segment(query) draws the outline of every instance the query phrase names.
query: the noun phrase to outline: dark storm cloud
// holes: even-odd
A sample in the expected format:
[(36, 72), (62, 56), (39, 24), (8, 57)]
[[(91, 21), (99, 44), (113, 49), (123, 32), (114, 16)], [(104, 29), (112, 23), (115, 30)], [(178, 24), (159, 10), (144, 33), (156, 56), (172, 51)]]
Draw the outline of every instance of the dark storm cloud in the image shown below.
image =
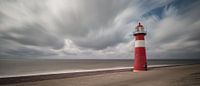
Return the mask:
[(31, 46), (23, 45), (14, 41), (5, 39), (0, 39), (0, 58), (40, 58), (40, 56), (46, 56), (57, 55), (56, 53), (50, 50), (42, 48)]
[(57, 55), (57, 54), (50, 51), (46, 51), (38, 50), (33, 49), (24, 47), (24, 49), (22, 46), (22, 48), (15, 50), (10, 50), (3, 52), (0, 53), (0, 57), (3, 58), (40, 58), (42, 56), (50, 56)]
[(2, 31), (1, 38), (4, 39), (10, 40), (20, 43), (24, 45), (30, 45), (44, 47), (50, 47), (54, 49), (59, 49), (63, 47), (64, 45), (64, 40), (59, 38), (55, 35), (53, 33), (49, 32), (39, 25), (35, 24), (30, 24), (32, 25), (25, 25), (21, 27), (14, 27), (16, 28), (20, 28), (20, 30), (16, 29), (12, 29), (7, 31)]
[[(126, 42), (130, 41), (124, 38), (124, 37), (126, 33), (122, 28), (121, 30), (117, 30), (107, 33), (106, 32), (99, 35), (97, 35), (98, 34), (100, 33), (95, 32), (91, 35), (86, 38), (88, 39), (77, 39), (73, 41), (78, 45), (83, 47), (90, 48), (98, 50), (105, 49), (105, 48), (114, 46), (120, 43)], [(94, 36), (93, 35), (95, 36), (95, 33), (96, 35), (96, 37), (92, 37)]]

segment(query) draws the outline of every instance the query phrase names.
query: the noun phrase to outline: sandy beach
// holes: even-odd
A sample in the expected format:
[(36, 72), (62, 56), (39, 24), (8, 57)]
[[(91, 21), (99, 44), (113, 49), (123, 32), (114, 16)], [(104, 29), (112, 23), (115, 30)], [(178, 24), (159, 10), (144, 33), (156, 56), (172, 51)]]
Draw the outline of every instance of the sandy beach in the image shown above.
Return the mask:
[(40, 81), (24, 82), (20, 83), (10, 84), (0, 85), (3, 86), (200, 86), (200, 64), (195, 64), (197, 65), (191, 65), (177, 66), (171, 67), (155, 68), (151, 69), (146, 72), (134, 73), (131, 71), (125, 71), (109, 73), (97, 74), (92, 75), (68, 78), (57, 79), (45, 80)]

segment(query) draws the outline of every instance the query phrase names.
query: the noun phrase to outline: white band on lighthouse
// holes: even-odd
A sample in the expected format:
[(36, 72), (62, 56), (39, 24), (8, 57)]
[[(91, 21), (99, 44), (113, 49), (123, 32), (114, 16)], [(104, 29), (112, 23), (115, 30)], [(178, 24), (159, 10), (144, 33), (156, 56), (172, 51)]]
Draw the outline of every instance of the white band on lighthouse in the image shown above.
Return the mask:
[(145, 41), (143, 40), (135, 40), (135, 47), (145, 47)]

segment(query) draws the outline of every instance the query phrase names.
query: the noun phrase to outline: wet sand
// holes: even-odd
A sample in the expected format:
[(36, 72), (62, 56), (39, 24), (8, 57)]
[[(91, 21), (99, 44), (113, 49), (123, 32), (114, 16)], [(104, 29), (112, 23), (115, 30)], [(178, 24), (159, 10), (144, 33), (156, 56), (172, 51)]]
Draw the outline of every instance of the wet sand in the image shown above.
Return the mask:
[(69, 78), (55, 79), (38, 81), (26, 82), (12, 84), (0, 85), (3, 86), (200, 86), (200, 64), (198, 65), (188, 65), (171, 67), (155, 68), (151, 69), (146, 72), (134, 73), (130, 71), (112, 72), (108, 73), (96, 74), (85, 76), (73, 77)]

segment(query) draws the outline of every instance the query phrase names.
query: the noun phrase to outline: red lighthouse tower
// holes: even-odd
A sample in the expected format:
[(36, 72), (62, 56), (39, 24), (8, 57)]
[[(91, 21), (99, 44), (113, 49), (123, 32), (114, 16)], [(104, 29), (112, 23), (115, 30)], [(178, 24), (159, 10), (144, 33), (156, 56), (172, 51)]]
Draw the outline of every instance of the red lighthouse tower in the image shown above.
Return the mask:
[(139, 23), (136, 27), (136, 31), (134, 32), (135, 42), (134, 57), (134, 68), (133, 72), (135, 72), (146, 71), (147, 69), (146, 55), (145, 42), (145, 38), (146, 32), (144, 30), (144, 26)]

